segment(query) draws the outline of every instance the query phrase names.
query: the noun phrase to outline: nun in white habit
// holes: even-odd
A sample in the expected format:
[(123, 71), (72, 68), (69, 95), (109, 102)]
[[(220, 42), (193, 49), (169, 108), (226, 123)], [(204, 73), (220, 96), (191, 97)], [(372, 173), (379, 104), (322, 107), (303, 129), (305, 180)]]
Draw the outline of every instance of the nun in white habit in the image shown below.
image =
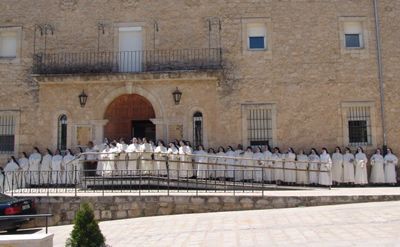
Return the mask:
[(234, 174), (236, 159), (235, 161), (236, 154), (234, 151), (232, 146), (228, 146), (227, 150), (225, 154), (228, 157), (233, 157), (231, 158), (226, 158), (226, 160), (225, 160), (227, 165), (226, 168), (227, 169), (226, 174), (226, 179), (230, 181), (233, 181), (234, 177), (235, 174)]
[(59, 149), (57, 149), (52, 159), (51, 168), (52, 166), (51, 178), (52, 184), (56, 185), (57, 184), (61, 184), (63, 180), (62, 180), (64, 173), (64, 171), (62, 171), (62, 165), (63, 157)]
[(317, 152), (315, 148), (312, 148), (309, 157), (309, 183), (312, 185), (317, 185), (319, 182), (319, 169), (320, 171), (319, 165), (320, 159)]
[(68, 149), (65, 154), (62, 161), (62, 169), (64, 172), (63, 176), (62, 177), (62, 182), (65, 184), (73, 184), (74, 182), (74, 173), (75, 173), (74, 169), (74, 165), (72, 161), (76, 158), (75, 157), (71, 149)]
[(110, 161), (109, 156), (109, 152), (110, 148), (109, 144), (105, 144), (104, 148), (101, 152), (99, 156), (98, 164), (96, 170), (96, 174), (99, 176), (103, 176), (107, 173), (104, 172), (109, 168), (111, 169), (111, 166), (109, 165)]
[(161, 140), (159, 140), (157, 144), (158, 144), (154, 151), (154, 157), (155, 169), (157, 172), (158, 173), (154, 175), (161, 176), (167, 176), (166, 157), (167, 152), (168, 154), (168, 150), (165, 146), (164, 142)]
[(131, 176), (135, 175), (138, 168), (138, 160), (140, 156), (140, 144), (139, 146), (138, 141), (135, 137), (134, 139), (133, 137), (132, 142), (127, 148), (126, 151), (129, 158), (127, 168), (128, 175)]
[(365, 185), (368, 184), (367, 165), (368, 160), (366, 155), (361, 147), (358, 147), (357, 152), (355, 156), (355, 184), (361, 185)]
[(105, 174), (107, 174), (107, 176), (110, 176), (118, 174), (118, 173), (114, 172), (117, 170), (117, 163), (119, 160), (120, 150), (117, 146), (117, 143), (115, 142), (111, 142), (110, 147), (108, 154), (109, 162), (107, 163), (108, 165), (107, 169), (105, 170)]
[(326, 148), (323, 148), (320, 157), (320, 169), (319, 180), (319, 184), (323, 186), (331, 186), (332, 184), (332, 178), (331, 174), (332, 162), (331, 158)]
[(279, 148), (277, 147), (274, 148), (274, 152), (271, 157), (271, 158), (273, 162), (273, 172), (274, 182), (276, 182), (278, 184), (282, 183), (284, 180), (284, 172), (283, 167), (284, 169), (283, 162), (283, 158)]
[(309, 160), (307, 155), (305, 155), (303, 150), (301, 150), (297, 156), (296, 169), (297, 167), (296, 178), (296, 183), (300, 185), (305, 185), (309, 183), (308, 173), (307, 168), (308, 170), (308, 162)]
[(216, 165), (215, 165), (217, 161), (216, 152), (213, 148), (209, 148), (207, 153), (208, 157), (208, 164), (209, 164), (207, 168), (208, 172), (208, 178), (212, 179), (216, 179)]
[(206, 151), (205, 153), (204, 147), (201, 145), (199, 145), (196, 152), (195, 161), (197, 165), (197, 177), (200, 179), (207, 179), (208, 177), (208, 166), (207, 161), (208, 163), (208, 156)]
[(254, 154), (252, 149), (249, 145), (249, 147), (247, 147), (246, 151), (243, 155), (242, 166), (243, 164), (244, 175), (243, 180), (246, 181), (251, 181), (254, 177), (253, 170), (254, 172), (254, 162), (253, 158)]
[(333, 184), (335, 185), (339, 185), (344, 182), (343, 179), (343, 164), (344, 160), (343, 159), (343, 155), (340, 147), (336, 147), (335, 150), (335, 151), (332, 155), (332, 176)]
[(35, 146), (32, 153), (29, 157), (30, 176), (30, 184), (33, 185), (38, 185), (42, 182), (38, 181), (40, 180), (40, 165), (42, 158), (42, 156), (38, 148), (36, 147)]
[(354, 155), (351, 152), (350, 148), (346, 146), (345, 153), (343, 156), (343, 183), (348, 184), (354, 184), (355, 180), (355, 166), (354, 168), (355, 159)]
[(16, 160), (14, 156), (11, 156), (8, 163), (6, 165), (4, 169), (4, 180), (3, 180), (1, 185), (0, 186), (3, 187), (3, 188), (5, 192), (13, 190), (13, 189), (17, 189), (20, 179), (21, 175), (19, 171), (23, 170), (20, 166), (19, 162)]
[(287, 153), (285, 154), (284, 163), (285, 170), (284, 173), (284, 182), (290, 185), (294, 185), (296, 182), (296, 166), (295, 162), (296, 158), (296, 155), (293, 149), (294, 148), (289, 148)]
[(40, 171), (41, 178), (41, 183), (44, 184), (51, 184), (51, 180), (52, 162), (52, 154), (51, 150), (47, 149), (46, 148), (46, 152), (42, 159), (41, 166), (41, 173)]
[(179, 156), (180, 157), (179, 176), (183, 178), (189, 178), (193, 177), (194, 173), (193, 174), (192, 157), (192, 150), (190, 146), (186, 143), (184, 141), (180, 141)]
[(263, 158), (264, 161), (263, 162), (264, 167), (263, 170), (264, 182), (271, 183), (273, 180), (273, 170), (271, 169), (272, 167), (272, 162), (271, 157), (272, 155), (269, 145), (265, 146), (265, 150), (263, 153), (264, 157)]
[(384, 184), (385, 182), (384, 162), (384, 158), (381, 154), (381, 149), (378, 148), (375, 153), (371, 158), (370, 162), (372, 167), (371, 172), (370, 178), (370, 182), (374, 184)]
[(179, 151), (178, 149), (173, 142), (169, 142), (169, 147), (167, 151), (168, 157), (168, 166), (169, 178), (172, 179), (178, 179), (179, 162)]
[(142, 159), (140, 165), (140, 167), (142, 174), (147, 174), (152, 175), (154, 168), (152, 157), (153, 147), (148, 141), (147, 138), (143, 138), (142, 141), (143, 142), (141, 145)]
[(225, 179), (226, 165), (225, 150), (221, 145), (218, 149), (218, 153), (216, 154), (217, 158), (217, 161), (215, 166), (216, 172), (216, 178), (221, 180)]
[(117, 143), (118, 153), (119, 153), (115, 168), (116, 170), (116, 175), (122, 176), (123, 175), (127, 175), (127, 161), (128, 155), (126, 152), (128, 146), (125, 142), (123, 138), (120, 138), (119, 142)]
[(20, 188), (24, 188), (28, 186), (29, 186), (31, 178), (30, 175), (30, 167), (29, 158), (26, 152), (22, 152), (22, 155), (18, 161), (19, 164), (22, 169), (23, 173), (22, 175), (21, 173), (19, 185), (20, 183)]
[(242, 158), (244, 154), (243, 147), (240, 143), (239, 145), (238, 143), (237, 148), (235, 151), (235, 156), (236, 160), (235, 165), (235, 181), (242, 181), (244, 178), (244, 173), (243, 160), (240, 158)]
[(263, 180), (263, 168), (264, 164), (263, 159), (264, 161), (264, 155), (262, 152), (262, 151), (261, 147), (257, 147), (255, 148), (255, 152), (253, 155), (254, 164), (255, 168), (253, 168), (254, 172), (254, 181), (258, 182), (262, 182)]
[(387, 154), (384, 159), (385, 168), (384, 166), (385, 172), (385, 182), (388, 184), (394, 185), (397, 183), (397, 179), (396, 168), (398, 164), (398, 159), (393, 153), (391, 148), (388, 148), (387, 153)]

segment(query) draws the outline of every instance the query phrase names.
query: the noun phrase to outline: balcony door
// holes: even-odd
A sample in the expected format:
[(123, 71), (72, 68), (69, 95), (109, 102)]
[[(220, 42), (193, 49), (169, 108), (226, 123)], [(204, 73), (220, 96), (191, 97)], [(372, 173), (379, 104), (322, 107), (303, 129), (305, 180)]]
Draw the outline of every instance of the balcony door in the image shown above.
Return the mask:
[(138, 72), (142, 71), (143, 65), (142, 66), (143, 60), (143, 54), (142, 50), (143, 46), (142, 29), (141, 27), (120, 27), (119, 30), (119, 72)]

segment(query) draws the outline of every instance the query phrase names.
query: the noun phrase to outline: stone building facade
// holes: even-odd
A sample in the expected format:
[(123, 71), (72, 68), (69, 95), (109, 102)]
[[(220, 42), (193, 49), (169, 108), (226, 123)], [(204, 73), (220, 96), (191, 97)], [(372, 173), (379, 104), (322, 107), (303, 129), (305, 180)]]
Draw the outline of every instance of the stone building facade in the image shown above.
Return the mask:
[[(166, 141), (181, 138), (209, 146), (245, 144), (261, 145), (267, 142), (272, 146), (301, 148), (363, 145), (370, 150), (383, 145), (386, 137), (386, 144), (400, 153), (400, 119), (399, 94), (400, 34), (397, 24), (400, 20), (400, 2), (392, 0), (378, 0), (383, 76), (380, 81), (375, 17), (373, 0), (102, 0), (36, 0), (4, 1), (0, 2), (0, 146), (2, 158), (30, 150), (34, 145), (41, 148), (74, 147), (86, 144), (87, 140), (101, 142), (104, 138), (129, 137), (133, 135), (145, 135)], [(85, 107), (81, 107), (79, 97), (83, 90), (88, 97)], [(183, 94), (178, 105), (174, 101), (173, 93), (177, 89)], [(380, 82), (385, 82), (382, 94)]]

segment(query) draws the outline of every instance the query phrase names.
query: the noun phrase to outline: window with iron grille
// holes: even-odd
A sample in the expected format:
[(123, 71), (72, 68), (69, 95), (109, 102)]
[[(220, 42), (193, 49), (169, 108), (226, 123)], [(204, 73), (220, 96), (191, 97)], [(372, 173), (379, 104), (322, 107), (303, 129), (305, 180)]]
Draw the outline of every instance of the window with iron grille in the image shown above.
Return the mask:
[(193, 116), (193, 141), (195, 146), (202, 145), (203, 145), (203, 114), (200, 112), (195, 112)]
[(0, 115), (0, 154), (7, 154), (12, 153), (14, 152), (15, 144), (15, 132), (16, 120), (14, 115), (10, 115), (4, 114), (6, 115)]
[(57, 148), (63, 151), (67, 149), (67, 116), (63, 114), (58, 118), (58, 133), (57, 144)]
[(371, 131), (371, 116), (370, 112), (371, 110), (370, 106), (354, 106), (348, 108), (347, 111), (348, 133), (349, 139), (349, 144), (355, 146), (363, 146), (372, 144)]
[(251, 146), (261, 146), (273, 143), (272, 142), (272, 119), (272, 111), (271, 107), (265, 106), (255, 106), (253, 107), (249, 107), (247, 111), (247, 121), (248, 141)]

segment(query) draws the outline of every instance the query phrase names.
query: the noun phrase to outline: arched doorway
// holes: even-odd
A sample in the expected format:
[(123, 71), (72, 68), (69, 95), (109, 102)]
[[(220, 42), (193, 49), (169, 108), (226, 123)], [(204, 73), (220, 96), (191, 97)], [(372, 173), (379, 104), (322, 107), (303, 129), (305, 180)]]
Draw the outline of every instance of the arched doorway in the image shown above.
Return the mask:
[(133, 137), (137, 137), (141, 138), (145, 137), (154, 140), (156, 136), (155, 125), (149, 120), (156, 117), (152, 104), (147, 99), (140, 95), (136, 94), (124, 94), (115, 99), (107, 108), (104, 116), (108, 121), (104, 131), (104, 136), (110, 140), (117, 140), (120, 138), (124, 138), (126, 142)]

